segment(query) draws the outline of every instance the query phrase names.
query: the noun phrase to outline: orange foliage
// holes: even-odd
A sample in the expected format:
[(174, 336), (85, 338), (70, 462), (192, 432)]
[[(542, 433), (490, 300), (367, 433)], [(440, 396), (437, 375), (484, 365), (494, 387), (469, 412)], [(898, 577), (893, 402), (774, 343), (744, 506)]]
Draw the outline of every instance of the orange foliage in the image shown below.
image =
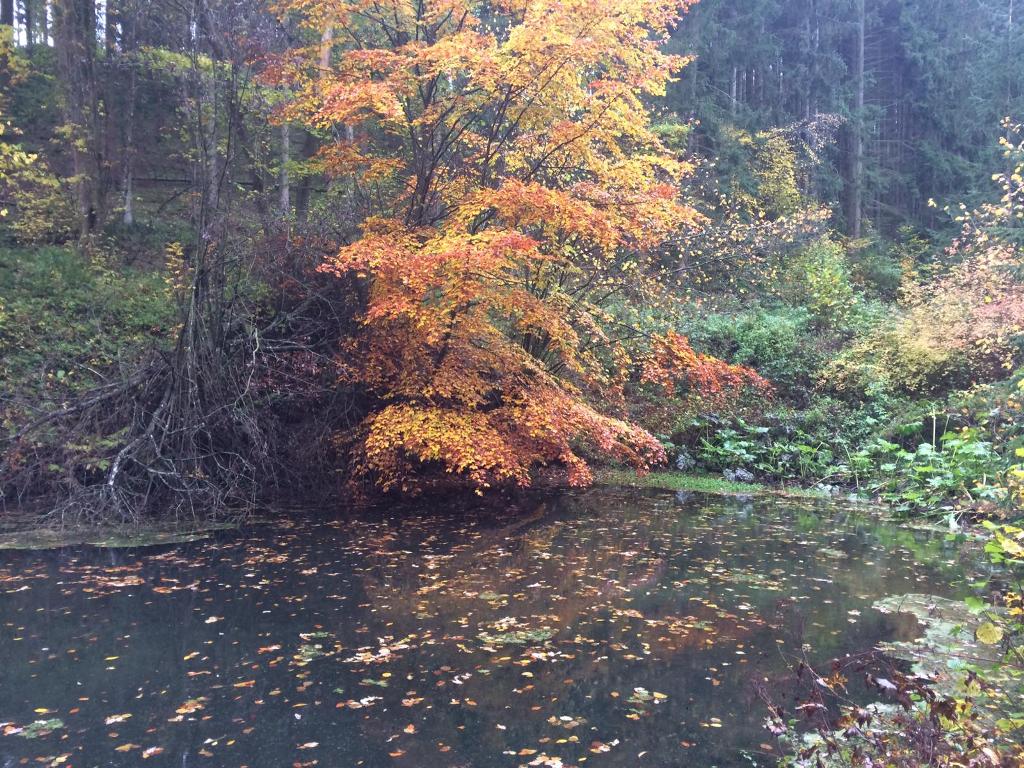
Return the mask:
[[(596, 452), (645, 470), (664, 456), (652, 435), (607, 411), (623, 405), (623, 387), (631, 364), (623, 345), (604, 330), (603, 299), (638, 291), (658, 268), (656, 249), (673, 233), (696, 224), (698, 216), (676, 198), (678, 183), (689, 169), (666, 149), (652, 130), (643, 98), (662, 93), (671, 73), (686, 62), (660, 51), (660, 43), (690, 0), (505, 0), (499, 3), (438, 0), (283, 0), (282, 12), (295, 15), (316, 42), (279, 58), (268, 67), (266, 79), (294, 93), (279, 118), (304, 123), (327, 139), (318, 159), (359, 211), (359, 236), (321, 267), (325, 272), (362, 278), (366, 297), (361, 330), (338, 356), (343, 380), (366, 391), (369, 414), (355, 430), (340, 437), (354, 455), (354, 476), (387, 489), (414, 491), (448, 476), (481, 488), (503, 483), (527, 484), (536, 465), (563, 465), (573, 483), (587, 483), (591, 475), (581, 454)], [(708, 358), (699, 357), (686, 373), (692, 386), (714, 385), (720, 393), (733, 384)]]
[(653, 339), (652, 349), (642, 368), (641, 383), (657, 385), (667, 397), (687, 396), (704, 408), (727, 408), (737, 406), (744, 393), (764, 397), (773, 393), (770, 383), (750, 368), (729, 364), (716, 358), (694, 352), (686, 337), (670, 331), (664, 336)]

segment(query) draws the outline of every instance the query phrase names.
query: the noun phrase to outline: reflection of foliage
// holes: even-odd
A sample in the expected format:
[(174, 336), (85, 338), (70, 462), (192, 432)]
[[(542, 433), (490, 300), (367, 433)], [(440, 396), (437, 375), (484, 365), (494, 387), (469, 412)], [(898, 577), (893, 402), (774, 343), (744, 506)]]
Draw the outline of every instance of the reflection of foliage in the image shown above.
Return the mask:
[[(806, 698), (796, 708), (798, 717), (787, 719), (785, 709), (771, 702), (766, 691), (763, 695), (769, 702), (770, 715), (765, 722), (766, 729), (782, 739), (789, 754), (782, 764), (798, 768), (870, 768), (879, 764), (896, 768), (916, 768), (923, 765), (943, 767), (1017, 765), (1024, 756), (1020, 745), (1014, 742), (1009, 728), (997, 727), (988, 718), (978, 717), (983, 710), (974, 700), (983, 690), (977, 680), (971, 677), (960, 695), (947, 695), (936, 691), (928, 677), (907, 674), (879, 660), (850, 659), (834, 662), (830, 675), (822, 676), (806, 665), (800, 667), (800, 677), (805, 683)], [(870, 688), (893, 703), (862, 706), (853, 702), (846, 689), (850, 672), (864, 676)], [(810, 728), (813, 736), (797, 742), (800, 728)]]
[[(1007, 661), (1018, 667), (1018, 676), (1024, 679), (1024, 528), (1016, 525), (994, 523), (986, 521), (989, 537), (985, 549), (992, 561), (1006, 569), (1015, 582), (1012, 587), (1004, 590), (1002, 595), (1003, 611), (988, 610), (986, 614), (992, 623), (987, 642), (999, 645), (1005, 650)], [(1022, 718), (1020, 726), (1024, 727), (1024, 713), (1017, 713)]]
[[(875, 654), (833, 661), (829, 675), (821, 675), (805, 662), (798, 664), (797, 675), (805, 687), (795, 711), (800, 717), (789, 719), (767, 690), (762, 690), (762, 698), (769, 704), (770, 714), (764, 724), (772, 733), (786, 740), (789, 754), (783, 765), (867, 768), (880, 764), (899, 768), (923, 765), (947, 766), (1018, 765), (1024, 753), (1014, 734), (1024, 724), (1017, 709), (1024, 669), (1014, 660), (1003, 661), (993, 648), (1001, 631), (990, 621), (998, 614), (984, 610), (980, 600), (962, 602), (929, 595), (893, 595), (876, 602), (874, 607), (884, 613), (911, 613), (924, 628), (924, 636), (909, 642), (884, 643), (881, 648), (887, 655), (913, 664), (910, 674)], [(884, 701), (864, 706), (848, 689), (852, 677), (862, 677), (872, 693)], [(812, 734), (797, 743), (793, 737), (807, 728)]]
[[(762, 690), (771, 712), (764, 725), (775, 735), (789, 739), (785, 765), (870, 767), (882, 763), (897, 768), (924, 765), (948, 766), (1019, 765), (1024, 761), (1024, 747), (1019, 738), (1024, 721), (1020, 703), (1024, 688), (1024, 603), (1020, 578), (1024, 573), (1024, 530), (1016, 526), (986, 523), (991, 536), (985, 548), (994, 562), (1007, 569), (998, 577), (1016, 579), (1015, 587), (1003, 590), (999, 607), (974, 596), (961, 601), (920, 594), (894, 595), (875, 602), (874, 607), (886, 613), (910, 613), (924, 628), (923, 636), (909, 642), (887, 642), (880, 647), (888, 655), (912, 663), (910, 675), (879, 658), (835, 660), (830, 676), (821, 676), (803, 662), (798, 666), (798, 676), (806, 682), (804, 699), (795, 709), (803, 717), (787, 720), (785, 711)], [(851, 669), (864, 676), (870, 688), (888, 703), (863, 706), (846, 691)], [(791, 740), (799, 728), (809, 728), (814, 735), (801, 746)]]

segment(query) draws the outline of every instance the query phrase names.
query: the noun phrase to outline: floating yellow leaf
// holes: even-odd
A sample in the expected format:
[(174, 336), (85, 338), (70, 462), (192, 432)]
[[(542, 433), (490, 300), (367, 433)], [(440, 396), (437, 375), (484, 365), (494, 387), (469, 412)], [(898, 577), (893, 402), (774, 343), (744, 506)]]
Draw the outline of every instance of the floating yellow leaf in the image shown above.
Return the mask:
[(976, 636), (979, 641), (988, 645), (994, 645), (999, 643), (1003, 637), (1003, 629), (990, 622), (985, 622), (978, 627), (976, 632)]

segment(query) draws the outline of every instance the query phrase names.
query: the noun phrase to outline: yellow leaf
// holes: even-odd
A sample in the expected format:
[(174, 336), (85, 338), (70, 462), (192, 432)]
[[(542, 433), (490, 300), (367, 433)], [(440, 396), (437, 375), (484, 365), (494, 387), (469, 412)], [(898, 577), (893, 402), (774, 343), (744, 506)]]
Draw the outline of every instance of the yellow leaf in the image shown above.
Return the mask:
[(990, 622), (985, 622), (979, 626), (976, 632), (976, 636), (979, 641), (988, 645), (994, 645), (999, 643), (1003, 637), (1003, 629)]

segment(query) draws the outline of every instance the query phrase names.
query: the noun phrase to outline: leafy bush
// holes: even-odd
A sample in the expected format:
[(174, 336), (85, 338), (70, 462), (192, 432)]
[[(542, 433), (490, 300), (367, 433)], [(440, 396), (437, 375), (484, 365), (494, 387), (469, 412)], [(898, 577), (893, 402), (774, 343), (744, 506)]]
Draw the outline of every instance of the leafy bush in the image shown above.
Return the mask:
[(984, 440), (977, 429), (965, 428), (960, 431), (943, 435), (940, 444), (922, 443), (914, 450), (907, 450), (900, 445), (878, 438), (851, 456), (849, 470), (858, 486), (868, 489), (900, 509), (908, 511), (932, 511), (951, 500), (958, 500), (969, 504), (977, 500), (992, 500), (1001, 497), (998, 480), (1005, 470), (1005, 463), (990, 441)]
[(859, 339), (842, 351), (823, 373), (822, 383), (852, 397), (859, 397), (872, 383), (880, 383), (893, 390), (911, 394), (931, 394), (966, 385), (969, 380), (969, 362), (953, 347), (946, 342), (945, 332), (941, 325), (919, 318), (898, 315), (893, 319)]
[(737, 418), (728, 426), (714, 427), (712, 422), (703, 421), (704, 432), (695, 448), (695, 457), (703, 468), (713, 471), (745, 469), (759, 476), (782, 480), (816, 481), (834, 474), (835, 455), (830, 445), (797, 428), (779, 425), (772, 427), (752, 424)]
[(687, 324), (687, 333), (695, 346), (732, 363), (751, 367), (771, 382), (782, 398), (800, 402), (808, 399), (826, 359), (819, 334), (814, 331), (811, 313), (803, 307), (778, 306), (769, 308), (757, 307), (734, 313), (717, 313), (690, 320)]
[(0, 204), (0, 222), (14, 240), (25, 243), (66, 241), (70, 238), (75, 226), (75, 211), (68, 187), (57, 178), (45, 160), (7, 139), (18, 137), (18, 133), (0, 112), (0, 196), (10, 207)]
[(896, 300), (903, 276), (903, 271), (898, 257), (899, 251), (891, 251), (879, 244), (872, 244), (872, 246), (857, 252), (850, 262), (850, 277), (852, 282), (868, 295), (890, 302)]
[(943, 393), (1001, 379), (1024, 361), (1024, 251), (1017, 240), (1018, 220), (1024, 216), (1024, 179), (1021, 175), (1024, 142), (1007, 155), (1018, 164), (1015, 173), (995, 175), (1005, 194), (998, 204), (984, 205), (962, 217), (963, 230), (942, 258), (954, 263), (936, 276), (908, 280), (901, 289), (901, 308), (891, 319), (861, 335), (826, 371), (825, 378), (836, 388), (857, 394), (870, 382), (881, 381), (892, 389), (910, 393)]
[(824, 236), (799, 253), (790, 263), (783, 278), (784, 284), (784, 296), (791, 305), (806, 307), (819, 327), (841, 328), (858, 300), (851, 283), (849, 267), (844, 248), (828, 236)]
[[(847, 486), (881, 499), (903, 512), (928, 513), (953, 504), (964, 508), (1017, 502), (1024, 499), (1024, 465), (1012, 467), (1013, 444), (995, 444), (982, 426), (964, 426), (945, 431), (953, 415), (967, 419), (963, 414), (952, 414), (919, 404), (910, 406), (876, 391), (875, 396), (855, 407), (833, 398), (820, 397), (805, 411), (771, 413), (755, 424), (740, 418), (724, 420), (707, 417), (693, 420), (674, 435), (675, 444), (684, 446), (699, 468), (713, 473), (744, 468), (762, 479)], [(920, 442), (930, 430), (935, 442)], [(903, 412), (905, 417), (893, 421), (892, 413)], [(1015, 449), (1024, 457), (1024, 448)]]

